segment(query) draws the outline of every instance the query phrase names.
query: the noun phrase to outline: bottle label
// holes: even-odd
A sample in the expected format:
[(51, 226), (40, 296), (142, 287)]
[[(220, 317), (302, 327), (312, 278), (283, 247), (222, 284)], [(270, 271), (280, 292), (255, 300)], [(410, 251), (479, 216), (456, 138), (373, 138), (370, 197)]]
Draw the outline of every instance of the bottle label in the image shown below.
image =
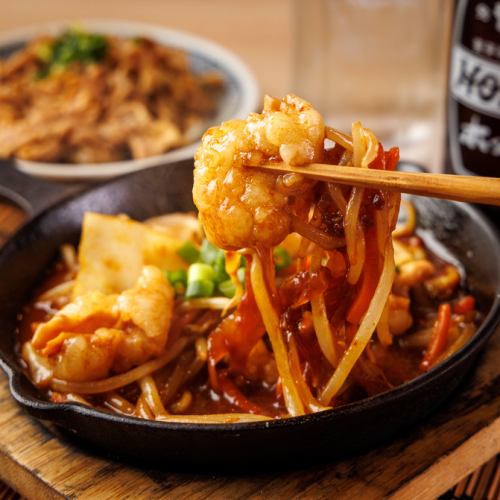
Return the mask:
[(450, 82), (450, 91), (455, 99), (472, 109), (496, 118), (500, 118), (500, 65), (492, 63), (476, 55), (462, 46), (457, 46), (453, 49)]
[(459, 2), (456, 14), (449, 83), (450, 87), (448, 109), (448, 129), (450, 153), (453, 169), (458, 173), (500, 176), (500, 1), (463, 0)]

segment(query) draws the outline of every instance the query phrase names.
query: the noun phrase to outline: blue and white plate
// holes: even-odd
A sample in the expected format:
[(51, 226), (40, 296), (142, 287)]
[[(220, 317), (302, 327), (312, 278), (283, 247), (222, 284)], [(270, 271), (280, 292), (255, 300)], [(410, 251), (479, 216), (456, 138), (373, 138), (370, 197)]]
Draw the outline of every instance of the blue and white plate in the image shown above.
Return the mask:
[(149, 167), (167, 164), (192, 157), (198, 145), (201, 134), (210, 126), (232, 118), (245, 118), (251, 111), (256, 111), (260, 104), (260, 95), (255, 77), (246, 65), (235, 55), (226, 49), (206, 39), (190, 34), (157, 26), (141, 23), (122, 21), (98, 20), (87, 20), (76, 23), (72, 21), (52, 23), (32, 28), (27, 28), (8, 33), (0, 34), (0, 57), (5, 57), (22, 48), (27, 41), (43, 35), (58, 35), (70, 26), (77, 24), (88, 31), (128, 38), (144, 36), (164, 45), (182, 49), (188, 54), (193, 71), (197, 73), (215, 69), (223, 76), (225, 83), (224, 93), (219, 102), (217, 113), (211, 119), (201, 123), (199, 128), (192, 133), (192, 143), (157, 156), (139, 159), (105, 163), (83, 164), (67, 164), (30, 161), (15, 159), (13, 164), (20, 170), (34, 176), (57, 180), (101, 180)]

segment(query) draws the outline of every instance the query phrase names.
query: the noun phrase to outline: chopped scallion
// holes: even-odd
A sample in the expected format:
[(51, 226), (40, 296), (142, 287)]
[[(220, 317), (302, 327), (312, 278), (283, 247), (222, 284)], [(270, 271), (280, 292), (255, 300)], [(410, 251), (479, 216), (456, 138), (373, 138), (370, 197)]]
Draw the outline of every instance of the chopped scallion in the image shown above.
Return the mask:
[(173, 287), (177, 295), (181, 295), (185, 292), (187, 283), (187, 275), (186, 271), (181, 269), (182, 270), (170, 271), (166, 271), (166, 277), (167, 279)]
[(195, 263), (190, 266), (188, 270), (187, 277), (188, 284), (191, 282), (205, 280), (214, 281), (215, 274), (213, 269), (210, 265), (203, 263)]
[(236, 289), (236, 288), (233, 282), (229, 279), (222, 282), (218, 284), (218, 289), (222, 295), (226, 297), (231, 298), (235, 295)]
[(226, 271), (225, 266), (226, 265), (225, 258), (223, 253), (221, 253), (212, 264), (214, 271), (215, 277), (214, 279), (216, 283), (220, 283), (230, 278)]
[(207, 240), (205, 239), (202, 244), (200, 252), (199, 259), (203, 262), (209, 264), (214, 264), (220, 257), (224, 258), (224, 254), (222, 250), (218, 248)]
[(177, 254), (185, 261), (190, 264), (192, 264), (198, 261), (200, 253), (197, 247), (192, 243), (188, 241), (181, 246), (177, 251)]
[(214, 285), (213, 281), (202, 279), (203, 280), (189, 281), (187, 285), (185, 297), (187, 299), (205, 297), (211, 297), (213, 294), (215, 285)]
[(179, 282), (187, 283), (187, 273), (185, 270), (181, 269), (180, 270), (172, 271), (167, 271), (166, 274), (169, 281), (173, 284)]

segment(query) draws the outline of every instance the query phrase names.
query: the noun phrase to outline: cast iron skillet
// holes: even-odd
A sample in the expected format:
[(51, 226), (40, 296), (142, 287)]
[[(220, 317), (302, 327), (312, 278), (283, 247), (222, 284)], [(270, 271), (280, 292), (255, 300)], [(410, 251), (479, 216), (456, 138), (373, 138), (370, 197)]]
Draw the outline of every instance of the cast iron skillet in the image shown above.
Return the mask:
[[(12, 396), (32, 416), (58, 425), (99, 450), (138, 460), (151, 460), (183, 466), (211, 466), (273, 463), (274, 465), (307, 460), (313, 457), (336, 457), (372, 446), (385, 440), (425, 417), (455, 389), (494, 330), (500, 319), (500, 244), (489, 224), (478, 211), (467, 205), (414, 197), (419, 216), (420, 227), (434, 230), (434, 236), (459, 258), (466, 270), (470, 289), (481, 298), (486, 318), (476, 335), (462, 350), (430, 372), (389, 392), (333, 410), (298, 418), (242, 424), (202, 425), (152, 422), (108, 413), (73, 404), (54, 404), (44, 400), (23, 374), (16, 359), (16, 316), (64, 242), (78, 240), (83, 212), (90, 210), (108, 213), (126, 213), (138, 220), (166, 212), (191, 210), (192, 163), (186, 162), (141, 171), (70, 197), (35, 215), (0, 251), (0, 364), (9, 377)], [(55, 199), (61, 194), (52, 186), (3, 168), (0, 172), (1, 195), (9, 195), (8, 185), (29, 199), (23, 205), (31, 204), (39, 211), (41, 199)]]

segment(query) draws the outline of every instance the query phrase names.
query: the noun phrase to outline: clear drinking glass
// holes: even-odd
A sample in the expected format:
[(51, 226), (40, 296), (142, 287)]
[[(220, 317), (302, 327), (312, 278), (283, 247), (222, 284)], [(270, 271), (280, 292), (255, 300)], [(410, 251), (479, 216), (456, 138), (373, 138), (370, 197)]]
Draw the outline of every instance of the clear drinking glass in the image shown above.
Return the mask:
[(442, 120), (446, 82), (446, 59), (450, 1), (446, 0), (294, 0), (294, 12), (293, 91), (313, 103), (323, 114), (328, 124), (348, 132), (353, 121), (361, 120), (364, 126), (371, 128), (386, 146), (399, 145), (402, 159), (415, 160), (429, 165), (437, 160), (436, 148), (442, 148)]

